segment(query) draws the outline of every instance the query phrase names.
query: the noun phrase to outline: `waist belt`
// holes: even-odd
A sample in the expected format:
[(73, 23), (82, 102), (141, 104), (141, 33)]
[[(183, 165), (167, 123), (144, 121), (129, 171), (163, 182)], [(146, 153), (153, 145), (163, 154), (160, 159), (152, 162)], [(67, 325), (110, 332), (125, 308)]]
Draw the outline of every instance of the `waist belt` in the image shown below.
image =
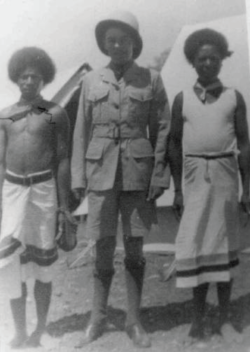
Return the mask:
[(12, 183), (21, 185), (29, 187), (30, 186), (33, 184), (35, 184), (47, 181), (53, 178), (53, 174), (51, 170), (48, 171), (43, 173), (30, 176), (26, 177), (19, 176), (11, 174), (7, 172), (6, 171), (5, 178), (6, 180)]
[(188, 157), (201, 158), (208, 160), (223, 158), (233, 157), (234, 155), (234, 153), (233, 152), (230, 152), (221, 154), (214, 155), (198, 154), (187, 154), (184, 156)]
[(137, 129), (133, 129), (125, 130), (123, 127), (121, 130), (120, 126), (109, 124), (110, 125), (102, 124), (95, 124), (93, 127), (92, 133), (92, 137), (104, 138), (108, 138), (116, 140), (125, 139), (130, 139), (147, 138), (147, 134), (146, 131), (141, 130)]

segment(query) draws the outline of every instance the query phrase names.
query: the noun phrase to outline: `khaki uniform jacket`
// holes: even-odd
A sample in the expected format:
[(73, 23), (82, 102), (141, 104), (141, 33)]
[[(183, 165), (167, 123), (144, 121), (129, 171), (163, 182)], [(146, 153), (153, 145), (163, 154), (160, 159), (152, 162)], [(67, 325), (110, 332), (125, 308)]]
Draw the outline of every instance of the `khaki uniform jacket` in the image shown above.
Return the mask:
[(72, 169), (72, 188), (85, 188), (98, 191), (113, 189), (118, 167), (121, 173), (122, 189), (127, 191), (138, 190), (148, 190), (150, 184), (165, 188), (169, 188), (169, 170), (166, 166), (166, 154), (167, 142), (170, 125), (170, 115), (168, 101), (161, 77), (157, 72), (140, 67), (133, 63), (118, 82), (109, 66), (96, 71), (89, 72), (84, 79), (81, 92), (73, 140)]

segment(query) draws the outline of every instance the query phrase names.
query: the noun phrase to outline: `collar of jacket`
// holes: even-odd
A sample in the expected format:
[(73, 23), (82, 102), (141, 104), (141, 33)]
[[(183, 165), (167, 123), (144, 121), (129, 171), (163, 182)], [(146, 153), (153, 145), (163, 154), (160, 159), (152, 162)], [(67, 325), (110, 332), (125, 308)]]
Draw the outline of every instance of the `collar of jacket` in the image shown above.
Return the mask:
[[(126, 83), (134, 81), (137, 81), (139, 76), (141, 76), (142, 73), (140, 68), (134, 61), (132, 64), (124, 74), (124, 76), (123, 77), (126, 82)], [(115, 75), (112, 69), (108, 66), (103, 68), (100, 72), (100, 76), (101, 76), (103, 81), (111, 83), (117, 85), (118, 83), (115, 77)]]

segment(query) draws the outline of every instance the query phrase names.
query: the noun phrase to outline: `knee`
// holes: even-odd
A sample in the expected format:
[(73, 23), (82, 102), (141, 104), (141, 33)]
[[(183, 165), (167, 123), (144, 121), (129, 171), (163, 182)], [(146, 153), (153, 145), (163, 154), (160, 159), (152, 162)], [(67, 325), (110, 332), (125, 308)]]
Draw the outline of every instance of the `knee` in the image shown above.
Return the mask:
[(145, 259), (143, 256), (143, 238), (141, 237), (128, 237), (124, 236), (125, 257), (125, 265), (127, 268), (132, 267), (144, 266), (145, 264)]
[(107, 269), (100, 269), (95, 268), (93, 271), (93, 277), (101, 280), (105, 282), (111, 280), (115, 273), (115, 270), (113, 268)]
[(37, 280), (35, 281), (34, 290), (34, 295), (36, 299), (40, 299), (42, 297), (50, 297), (52, 293), (52, 282), (43, 282), (39, 280)]

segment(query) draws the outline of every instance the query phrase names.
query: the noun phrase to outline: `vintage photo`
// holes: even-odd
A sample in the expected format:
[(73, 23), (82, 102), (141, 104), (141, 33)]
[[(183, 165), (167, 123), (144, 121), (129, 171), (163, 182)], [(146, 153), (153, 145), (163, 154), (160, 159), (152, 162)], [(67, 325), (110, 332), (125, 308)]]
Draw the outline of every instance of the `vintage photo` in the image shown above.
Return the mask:
[(0, 59), (0, 351), (103, 352), (124, 352), (142, 349), (154, 352), (216, 351), (250, 352), (250, 138), (250, 62), (249, 58), (250, 4), (247, 0), (91, 0), (75, 0), (69, 3), (64, 0), (0, 0), (0, 40), (2, 47)]

